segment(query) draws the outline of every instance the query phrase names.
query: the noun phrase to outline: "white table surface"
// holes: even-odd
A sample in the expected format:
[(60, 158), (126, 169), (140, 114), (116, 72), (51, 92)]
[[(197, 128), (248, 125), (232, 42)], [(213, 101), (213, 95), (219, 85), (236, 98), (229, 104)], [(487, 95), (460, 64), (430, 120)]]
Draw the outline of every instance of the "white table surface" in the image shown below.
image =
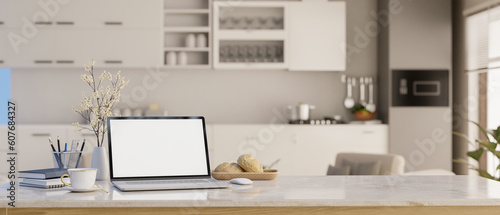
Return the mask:
[[(72, 193), (61, 188), (48, 190), (34, 188), (20, 187), (16, 203), (16, 208), (23, 207), (218, 207), (285, 206), (480, 206), (489, 205), (500, 206), (500, 182), (486, 179), (475, 176), (319, 176), (315, 177), (280, 176), (274, 181), (254, 181), (254, 185), (232, 185), (228, 189), (180, 190), (162, 191), (121, 192), (106, 181), (99, 182), (110, 194), (99, 191), (88, 193)], [(7, 183), (0, 187), (0, 196), (7, 196)], [(7, 198), (1, 198), (2, 207), (7, 207)]]

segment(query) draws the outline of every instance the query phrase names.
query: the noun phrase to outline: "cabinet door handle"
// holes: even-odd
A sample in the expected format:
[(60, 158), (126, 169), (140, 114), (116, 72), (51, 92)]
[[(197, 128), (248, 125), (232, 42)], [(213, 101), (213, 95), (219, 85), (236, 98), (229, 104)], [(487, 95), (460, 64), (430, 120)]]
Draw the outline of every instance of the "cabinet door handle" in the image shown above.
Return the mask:
[(35, 62), (34, 60), (35, 64), (51, 64), (52, 62), (52, 60), (35, 60)]
[(366, 130), (361, 132), (364, 134), (371, 134), (376, 132), (373, 131)]
[(56, 63), (61, 64), (72, 64), (75, 62), (72, 60), (57, 60)]
[(0, 64), (3, 64), (5, 62), (2, 60), (0, 60)]
[(104, 22), (105, 25), (122, 25), (123, 23), (122, 22), (108, 21), (109, 22)]
[(90, 133), (82, 133), (82, 136), (93, 136), (96, 134)]
[(4, 22), (2, 21), (0, 21), (0, 25), (4, 25)]
[(108, 60), (104, 61), (106, 64), (122, 64), (122, 61), (120, 60)]
[(32, 133), (32, 136), (37, 137), (46, 136), (50, 136), (50, 133)]
[(57, 25), (74, 25), (74, 22), (70, 21), (59, 21), (61, 22), (56, 22)]
[(51, 22), (46, 22), (38, 21), (34, 23), (37, 25), (50, 25), (53, 23)]

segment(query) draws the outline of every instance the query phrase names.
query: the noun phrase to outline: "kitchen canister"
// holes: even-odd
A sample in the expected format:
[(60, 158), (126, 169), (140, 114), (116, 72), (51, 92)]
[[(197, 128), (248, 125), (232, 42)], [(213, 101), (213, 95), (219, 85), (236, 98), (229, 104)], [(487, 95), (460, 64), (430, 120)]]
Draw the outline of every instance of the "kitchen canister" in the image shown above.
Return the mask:
[(190, 47), (192, 48), (196, 46), (196, 39), (194, 34), (188, 34), (185, 39), (185, 43), (186, 47)]
[(186, 52), (182, 51), (180, 52), (178, 52), (177, 55), (178, 65), (187, 65), (187, 56)]
[(310, 108), (308, 104), (304, 104), (302, 103), (300, 104), (299, 105), (299, 119), (302, 120), (309, 120), (309, 112)]
[(206, 34), (198, 34), (197, 33), (196, 42), (197, 47), (207, 47), (207, 39), (205, 35)]
[(126, 107), (122, 109), (122, 116), (132, 116), (132, 110), (130, 108)]
[(167, 52), (166, 59), (167, 66), (168, 65), (176, 65), (177, 62), (176, 57), (176, 53), (174, 52)]

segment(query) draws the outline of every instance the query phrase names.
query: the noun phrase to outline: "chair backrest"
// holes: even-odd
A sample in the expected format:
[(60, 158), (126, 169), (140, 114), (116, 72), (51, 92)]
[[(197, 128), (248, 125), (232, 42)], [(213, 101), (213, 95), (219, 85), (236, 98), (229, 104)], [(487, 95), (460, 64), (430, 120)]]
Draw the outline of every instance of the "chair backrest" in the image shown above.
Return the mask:
[(381, 161), (380, 175), (399, 175), (404, 173), (405, 159), (401, 155), (389, 154), (376, 154), (354, 153), (338, 153), (336, 159), (335, 165), (341, 165), (343, 160), (347, 160), (347, 161), (359, 163), (374, 162)]

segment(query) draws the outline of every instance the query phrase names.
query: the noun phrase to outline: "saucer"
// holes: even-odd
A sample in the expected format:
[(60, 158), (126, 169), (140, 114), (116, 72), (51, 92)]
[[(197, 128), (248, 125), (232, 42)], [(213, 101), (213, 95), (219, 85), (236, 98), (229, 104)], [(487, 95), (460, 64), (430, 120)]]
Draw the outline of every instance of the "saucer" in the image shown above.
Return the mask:
[(92, 192), (97, 190), (101, 190), (100, 189), (99, 187), (94, 187), (87, 189), (74, 189), (76, 188), (65, 186), (67, 187), (62, 188), (67, 190), (68, 190), (68, 191), (80, 193), (83, 192)]

